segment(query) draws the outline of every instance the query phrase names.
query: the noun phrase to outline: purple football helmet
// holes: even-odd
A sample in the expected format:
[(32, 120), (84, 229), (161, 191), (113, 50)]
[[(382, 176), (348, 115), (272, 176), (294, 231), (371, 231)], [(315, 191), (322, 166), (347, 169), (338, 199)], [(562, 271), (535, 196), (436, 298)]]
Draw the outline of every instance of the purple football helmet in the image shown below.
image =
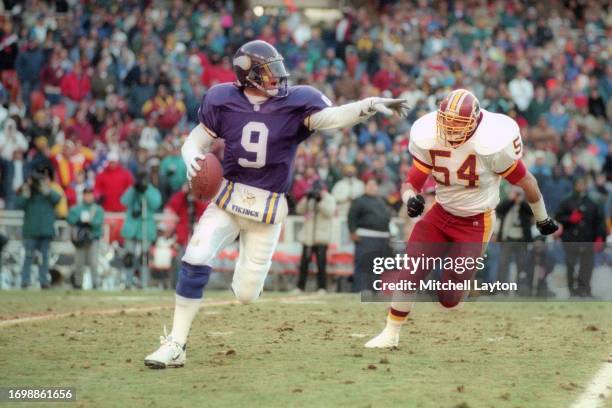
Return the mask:
[[(283, 97), (287, 95), (287, 80), (289, 74), (285, 67), (281, 54), (270, 44), (264, 41), (256, 40), (247, 43), (240, 47), (233, 57), (233, 68), (237, 78), (238, 85), (242, 88), (255, 88), (272, 97)], [(266, 89), (265, 85), (266, 83), (274, 85), (274, 89)]]

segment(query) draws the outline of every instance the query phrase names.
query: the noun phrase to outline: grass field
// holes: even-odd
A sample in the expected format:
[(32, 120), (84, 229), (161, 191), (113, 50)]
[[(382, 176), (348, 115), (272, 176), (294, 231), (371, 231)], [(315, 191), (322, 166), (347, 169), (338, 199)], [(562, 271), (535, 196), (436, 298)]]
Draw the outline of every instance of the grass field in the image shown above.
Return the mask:
[[(386, 304), (362, 304), (356, 296), (338, 295), (292, 297), (268, 292), (259, 302), (248, 306), (236, 306), (227, 292), (213, 293), (206, 298), (211, 302), (196, 318), (188, 347), (188, 360), (184, 369), (148, 370), (143, 365), (144, 356), (155, 349), (164, 324), (171, 325), (173, 293), (167, 292), (80, 293), (60, 291), (38, 292), (0, 292), (0, 386), (74, 386), (77, 394), (77, 403), (52, 403), (52, 407), (228, 407), (232, 406), (297, 407), (568, 407), (582, 392), (586, 383), (609, 358), (612, 364), (612, 303), (594, 302), (568, 303), (472, 302), (455, 311), (445, 311), (433, 303), (417, 304), (412, 321), (405, 326), (399, 350), (365, 350), (362, 344), (382, 328)], [(42, 317), (38, 320), (8, 322), (11, 318)], [(610, 398), (600, 405), (612, 408)], [(44, 405), (19, 403), (17, 407)]]

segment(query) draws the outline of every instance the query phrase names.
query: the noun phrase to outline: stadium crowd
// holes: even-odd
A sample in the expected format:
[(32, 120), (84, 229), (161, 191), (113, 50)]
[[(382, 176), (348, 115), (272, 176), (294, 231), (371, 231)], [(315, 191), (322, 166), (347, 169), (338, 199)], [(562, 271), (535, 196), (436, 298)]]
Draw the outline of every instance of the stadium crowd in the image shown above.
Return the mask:
[(145, 2), (128, 0), (116, 1), (57, 2), (29, 1), (5, 10), (0, 19), (0, 208), (15, 209), (24, 184), (36, 169), (51, 169), (50, 187), (63, 196), (56, 208), (58, 218), (66, 218), (69, 207), (79, 204), (84, 192), (92, 189), (95, 199), (106, 212), (126, 212), (124, 194), (142, 177), (158, 192), (161, 202), (153, 207), (161, 212), (170, 201), (183, 199), (187, 172), (180, 156), (181, 141), (197, 121), (197, 108), (208, 87), (234, 79), (230, 57), (241, 43), (258, 38), (272, 43), (284, 55), (293, 83), (306, 83), (320, 89), (337, 104), (376, 94), (406, 98), (414, 108), (406, 121), (395, 117), (379, 118), (352, 129), (314, 135), (299, 148), (291, 197), (295, 204), (304, 197), (319, 178), (336, 199), (339, 213), (347, 214), (350, 201), (363, 193), (363, 182), (375, 178), (379, 192), (397, 212), (400, 206), (399, 185), (412, 160), (407, 150), (411, 122), (432, 109), (451, 88), (462, 87), (472, 90), (480, 99), (483, 108), (511, 115), (519, 123), (525, 145), (525, 162), (538, 180), (550, 213), (554, 214), (563, 198), (571, 193), (575, 178), (587, 177), (588, 188), (609, 222), (611, 209), (612, 149), (609, 119), (612, 114), (612, 66), (608, 58), (612, 15), (606, 2), (593, 0), (582, 2), (469, 1), (435, 2), (425, 0), (364, 2), (364, 6), (344, 8), (338, 20), (313, 23), (291, 6), (258, 16), (250, 9), (238, 12), (232, 1), (190, 2), (181, 0)]

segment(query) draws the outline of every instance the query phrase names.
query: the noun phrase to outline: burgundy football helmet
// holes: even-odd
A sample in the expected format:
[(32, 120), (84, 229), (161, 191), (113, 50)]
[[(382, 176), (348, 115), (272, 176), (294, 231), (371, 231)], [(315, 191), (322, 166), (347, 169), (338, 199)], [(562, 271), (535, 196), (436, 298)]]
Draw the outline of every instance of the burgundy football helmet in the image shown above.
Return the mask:
[(237, 78), (237, 83), (240, 88), (255, 88), (272, 97), (282, 97), (287, 95), (287, 80), (289, 74), (285, 67), (281, 54), (270, 44), (264, 41), (256, 40), (247, 43), (241, 46), (235, 54), (233, 60), (233, 68)]
[(437, 112), (437, 129), (438, 135), (445, 144), (456, 147), (464, 143), (467, 139), (475, 130), (479, 123), (481, 113), (479, 101), (472, 93), (464, 89), (456, 89), (449, 93), (442, 101)]

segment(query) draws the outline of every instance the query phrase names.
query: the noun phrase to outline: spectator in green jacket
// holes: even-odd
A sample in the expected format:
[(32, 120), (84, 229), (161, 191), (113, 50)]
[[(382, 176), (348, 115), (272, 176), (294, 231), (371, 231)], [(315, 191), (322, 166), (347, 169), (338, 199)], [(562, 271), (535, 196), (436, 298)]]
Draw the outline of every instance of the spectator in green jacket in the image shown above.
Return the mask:
[(32, 259), (36, 250), (40, 252), (42, 257), (42, 264), (39, 268), (39, 281), (42, 289), (48, 289), (50, 285), (48, 276), (49, 268), (49, 253), (50, 243), (54, 235), (55, 211), (54, 207), (60, 200), (60, 195), (51, 189), (49, 178), (42, 171), (34, 170), (21, 189), (16, 201), (17, 208), (24, 211), (22, 234), (26, 253), (22, 270), (22, 280), (21, 287), (25, 290), (30, 284)]
[(67, 221), (72, 226), (71, 237), (72, 242), (75, 247), (75, 254), (73, 278), (73, 286), (77, 289), (81, 289), (83, 280), (83, 271), (86, 266), (89, 266), (92, 278), (93, 287), (97, 288), (99, 283), (97, 266), (98, 262), (99, 241), (102, 236), (104, 220), (104, 212), (103, 208), (95, 203), (93, 189), (87, 187), (83, 192), (83, 198), (81, 203), (74, 206), (69, 210)]
[(186, 167), (180, 153), (181, 144), (179, 140), (175, 140), (168, 155), (162, 159), (160, 166), (160, 174), (162, 178), (162, 188), (164, 195), (167, 199), (180, 189), (187, 180), (186, 175)]
[[(121, 202), (127, 209), (125, 220), (121, 231), (121, 235), (125, 240), (124, 246), (125, 252), (124, 261), (124, 265), (126, 276), (126, 288), (131, 288), (133, 281), (133, 276), (137, 261), (142, 255), (147, 253), (150, 245), (155, 241), (157, 234), (156, 224), (154, 218), (154, 214), (161, 206), (161, 194), (159, 190), (149, 183), (148, 177), (146, 173), (140, 172), (137, 178), (136, 184), (125, 192), (121, 198)], [(148, 285), (149, 273), (145, 264), (141, 271), (141, 282), (143, 289)]]

